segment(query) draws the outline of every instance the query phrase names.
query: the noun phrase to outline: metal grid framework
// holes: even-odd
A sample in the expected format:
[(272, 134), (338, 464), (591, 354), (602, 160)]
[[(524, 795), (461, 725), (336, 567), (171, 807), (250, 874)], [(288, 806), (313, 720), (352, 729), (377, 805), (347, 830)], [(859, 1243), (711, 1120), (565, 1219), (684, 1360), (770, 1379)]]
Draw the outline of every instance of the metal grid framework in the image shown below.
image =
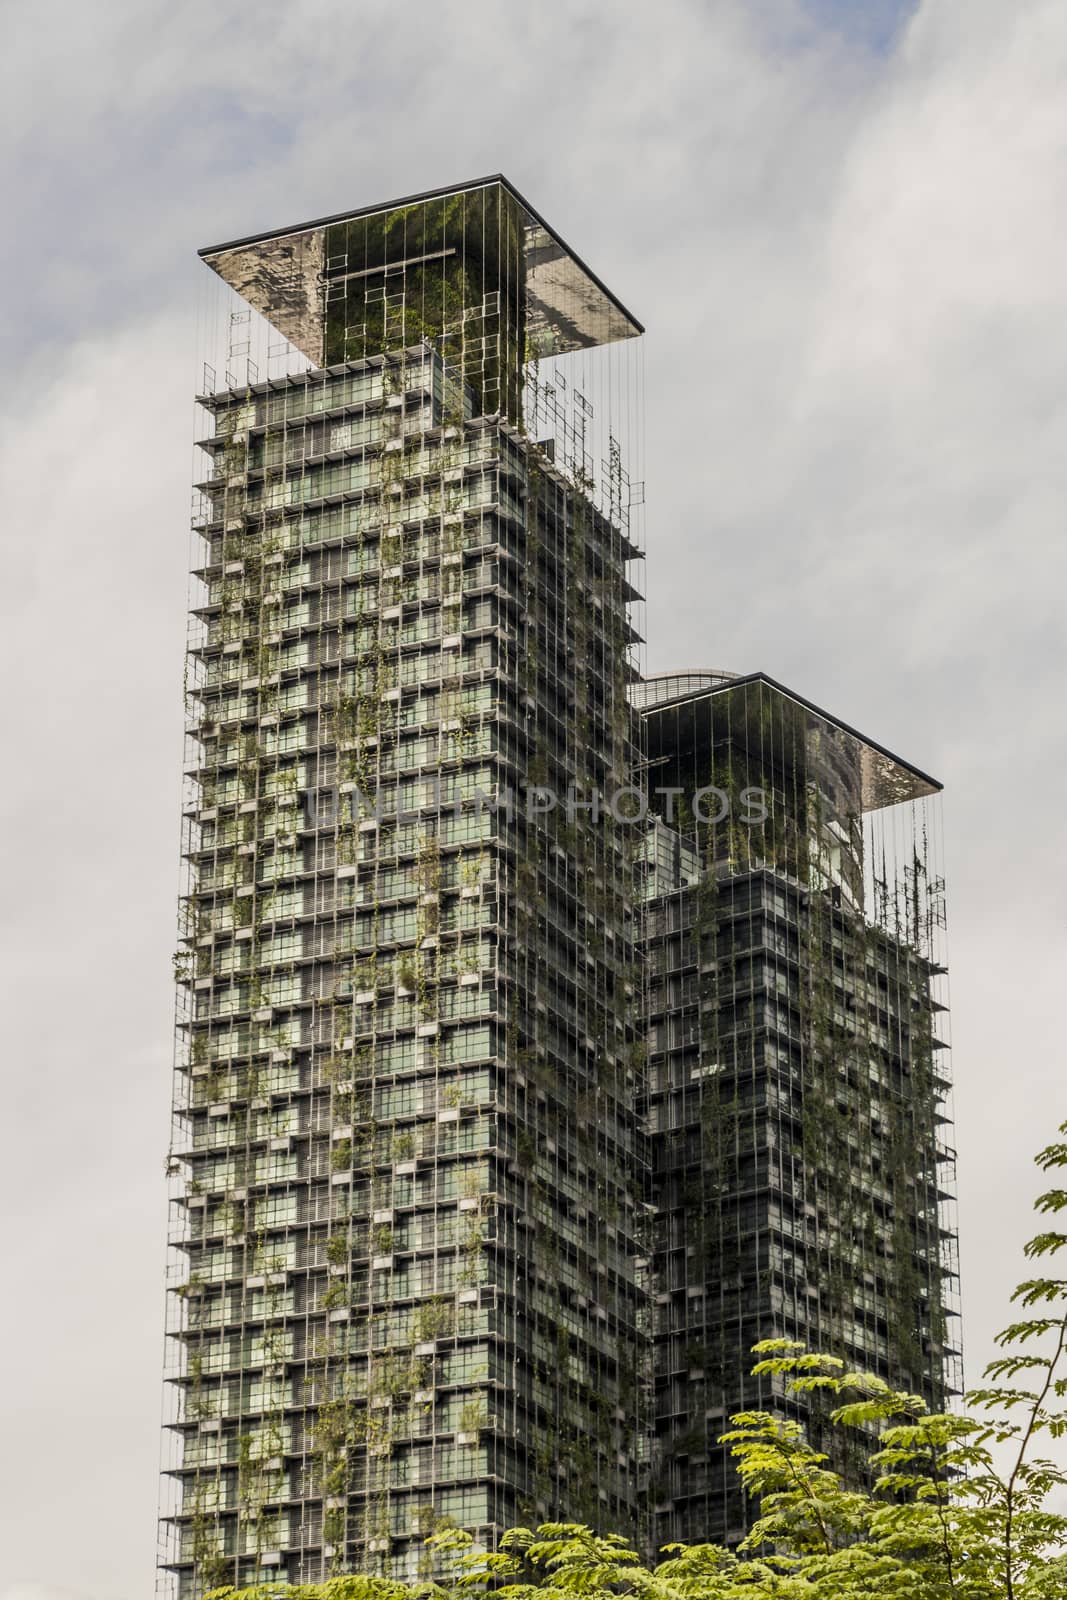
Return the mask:
[[(644, 933), (650, 983), (648, 1097), (656, 1212), (656, 1430), (651, 1505), (654, 1544), (714, 1538), (735, 1544), (753, 1519), (720, 1436), (736, 1410), (766, 1406), (801, 1418), (817, 1445), (837, 1449), (817, 1406), (787, 1399), (775, 1381), (750, 1377), (752, 1344), (782, 1336), (836, 1354), (941, 1408), (960, 1384), (958, 1341), (950, 1331), (957, 1275), (952, 1151), (944, 1142), (949, 1088), (943, 994), (943, 890), (931, 841), (935, 784), (768, 679), (718, 676), (718, 686), (692, 678), (645, 697), (649, 768), (662, 795), (646, 847)], [(864, 1480), (863, 1447), (834, 1461), (854, 1483)]]
[[(255, 313), (230, 309), (224, 386), (208, 371), (198, 403), (207, 420), (194, 513), (196, 556), (187, 684), (189, 732), (180, 951), (167, 1376), (171, 1396), (160, 1563), (165, 1591), (192, 1597), (218, 1581), (309, 1580), (352, 1568), (412, 1576), (427, 1570), (424, 1537), (437, 1526), (465, 1525), (490, 1545), (508, 1524), (565, 1514), (638, 1533), (648, 1429), (645, 1155), (638, 1119), (640, 972), (635, 949), (635, 831), (523, 804), (529, 785), (582, 792), (623, 784), (636, 763), (627, 687), (634, 675), (629, 482), (605, 412), (545, 357), (527, 363), (524, 237), (509, 190), (427, 201), (421, 224), (458, 228), (463, 271), (429, 283), (415, 208), (325, 227), (318, 253), (326, 348), (344, 357), (311, 369), (269, 322), (265, 360), (254, 360)], [(365, 308), (385, 286), (380, 325), (363, 312), (355, 350), (353, 283)], [(264, 272), (243, 258), (240, 280), (263, 298)], [(401, 235), (401, 249), (368, 270), (375, 243)]]

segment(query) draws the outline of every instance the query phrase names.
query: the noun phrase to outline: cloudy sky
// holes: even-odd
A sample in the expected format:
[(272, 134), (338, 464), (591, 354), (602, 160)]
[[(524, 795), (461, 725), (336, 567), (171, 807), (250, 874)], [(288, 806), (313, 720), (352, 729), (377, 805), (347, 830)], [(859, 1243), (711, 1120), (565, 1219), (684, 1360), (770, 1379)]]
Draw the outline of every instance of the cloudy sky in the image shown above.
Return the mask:
[(502, 169), (647, 324), (649, 664), (763, 668), (944, 779), (968, 1372), (978, 1374), (1018, 1277), (1036, 1182), (1029, 1155), (1067, 1113), (1060, 993), (1064, 963), (1063, 645), (1067, 326), (1067, 7), (1059, 0), (674, 0), (644, 6), (553, 0), (522, 9), (448, 0), (398, 7), (373, 0), (115, 0), (82, 6), (7, 0), (3, 97), (11, 165), (6, 185), (2, 644), (5, 657), (2, 950), (6, 1136), (0, 1600), (142, 1600), (152, 1584), (161, 1357), (164, 1153), (167, 1141), (184, 625), (198, 245)]

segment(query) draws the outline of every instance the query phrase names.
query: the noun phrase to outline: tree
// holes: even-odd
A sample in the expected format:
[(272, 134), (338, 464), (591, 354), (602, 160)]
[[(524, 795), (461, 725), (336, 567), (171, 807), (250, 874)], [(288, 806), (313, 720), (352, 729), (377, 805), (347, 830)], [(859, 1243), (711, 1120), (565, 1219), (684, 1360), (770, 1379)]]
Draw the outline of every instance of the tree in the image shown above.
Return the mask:
[[(747, 1491), (760, 1505), (760, 1518), (736, 1554), (709, 1544), (667, 1547), (659, 1564), (650, 1570), (622, 1538), (566, 1523), (511, 1529), (492, 1554), (474, 1550), (469, 1535), (453, 1529), (429, 1539), (451, 1576), (412, 1585), (356, 1574), (313, 1585), (215, 1589), (208, 1600), (458, 1600), (492, 1591), (503, 1600), (567, 1600), (632, 1595), (648, 1600), (983, 1600), (1062, 1600), (1067, 1594), (1067, 1513), (1052, 1509), (1055, 1496), (1067, 1499), (1067, 1470), (1038, 1450), (1067, 1436), (1067, 1280), (1050, 1274), (1067, 1245), (1067, 1233), (1049, 1227), (1026, 1244), (1025, 1255), (1048, 1270), (1021, 1283), (1012, 1299), (1026, 1314), (997, 1336), (1004, 1353), (985, 1369), (986, 1386), (968, 1394), (965, 1415), (929, 1414), (921, 1398), (893, 1390), (873, 1375), (848, 1371), (840, 1360), (779, 1339), (756, 1346), (757, 1372), (781, 1374), (795, 1393), (822, 1392), (832, 1397), (831, 1426), (862, 1431), (871, 1443), (872, 1490), (848, 1490), (795, 1422), (764, 1412), (739, 1413), (725, 1439)], [(1067, 1122), (1035, 1160), (1046, 1173), (1067, 1171)], [(1067, 1212), (1067, 1187), (1050, 1187), (1035, 1202), (1043, 1217)]]

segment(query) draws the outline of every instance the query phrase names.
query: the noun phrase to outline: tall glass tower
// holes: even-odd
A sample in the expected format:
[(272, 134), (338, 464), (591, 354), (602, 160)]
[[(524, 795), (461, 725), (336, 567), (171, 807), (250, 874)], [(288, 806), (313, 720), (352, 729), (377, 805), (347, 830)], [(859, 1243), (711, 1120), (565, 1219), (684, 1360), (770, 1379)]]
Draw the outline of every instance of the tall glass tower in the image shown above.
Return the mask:
[(489, 1543), (512, 1523), (561, 1515), (637, 1533), (646, 1463), (645, 1165), (639, 1126), (641, 979), (635, 944), (636, 832), (549, 797), (623, 787), (635, 769), (630, 564), (638, 555), (632, 446), (639, 398), (626, 352), (641, 326), (502, 177), (205, 249), (217, 293), (206, 308), (187, 690), (188, 730), (168, 1332), (169, 1424), (161, 1564), (165, 1588), (183, 1598), (221, 1581), (312, 1580), (350, 1568), (416, 1575), (428, 1531), (454, 1522)]

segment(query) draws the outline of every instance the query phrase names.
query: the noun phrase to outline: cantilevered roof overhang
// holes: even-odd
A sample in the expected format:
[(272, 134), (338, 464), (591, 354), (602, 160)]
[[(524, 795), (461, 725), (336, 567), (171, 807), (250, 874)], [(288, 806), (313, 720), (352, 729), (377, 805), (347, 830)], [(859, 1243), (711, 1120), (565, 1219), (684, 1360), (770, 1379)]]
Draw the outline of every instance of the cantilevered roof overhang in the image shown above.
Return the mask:
[[(806, 745), (827, 736), (848, 747), (858, 775), (862, 810), (867, 812), (941, 793), (942, 783), (762, 672), (741, 676), (695, 671), (668, 675), (648, 681), (654, 696), (641, 696), (641, 684), (635, 685), (633, 696), (647, 727), (650, 762), (677, 745), (680, 712), (703, 701), (728, 715), (731, 735), (756, 747), (761, 728), (761, 697), (769, 693), (788, 703), (797, 711), (792, 721), (793, 737)], [(670, 677), (677, 677), (681, 693), (670, 694)]]
[(636, 337), (644, 327), (501, 173), (483, 178), (297, 224), (202, 249), (198, 253), (214, 271), (314, 364), (322, 365), (324, 332), (323, 288), (331, 269), (326, 250), (327, 231), (342, 224), (426, 206), (433, 202), (497, 188), (517, 206), (522, 226), (525, 273), (526, 332), (529, 350), (537, 356), (554, 355)]

